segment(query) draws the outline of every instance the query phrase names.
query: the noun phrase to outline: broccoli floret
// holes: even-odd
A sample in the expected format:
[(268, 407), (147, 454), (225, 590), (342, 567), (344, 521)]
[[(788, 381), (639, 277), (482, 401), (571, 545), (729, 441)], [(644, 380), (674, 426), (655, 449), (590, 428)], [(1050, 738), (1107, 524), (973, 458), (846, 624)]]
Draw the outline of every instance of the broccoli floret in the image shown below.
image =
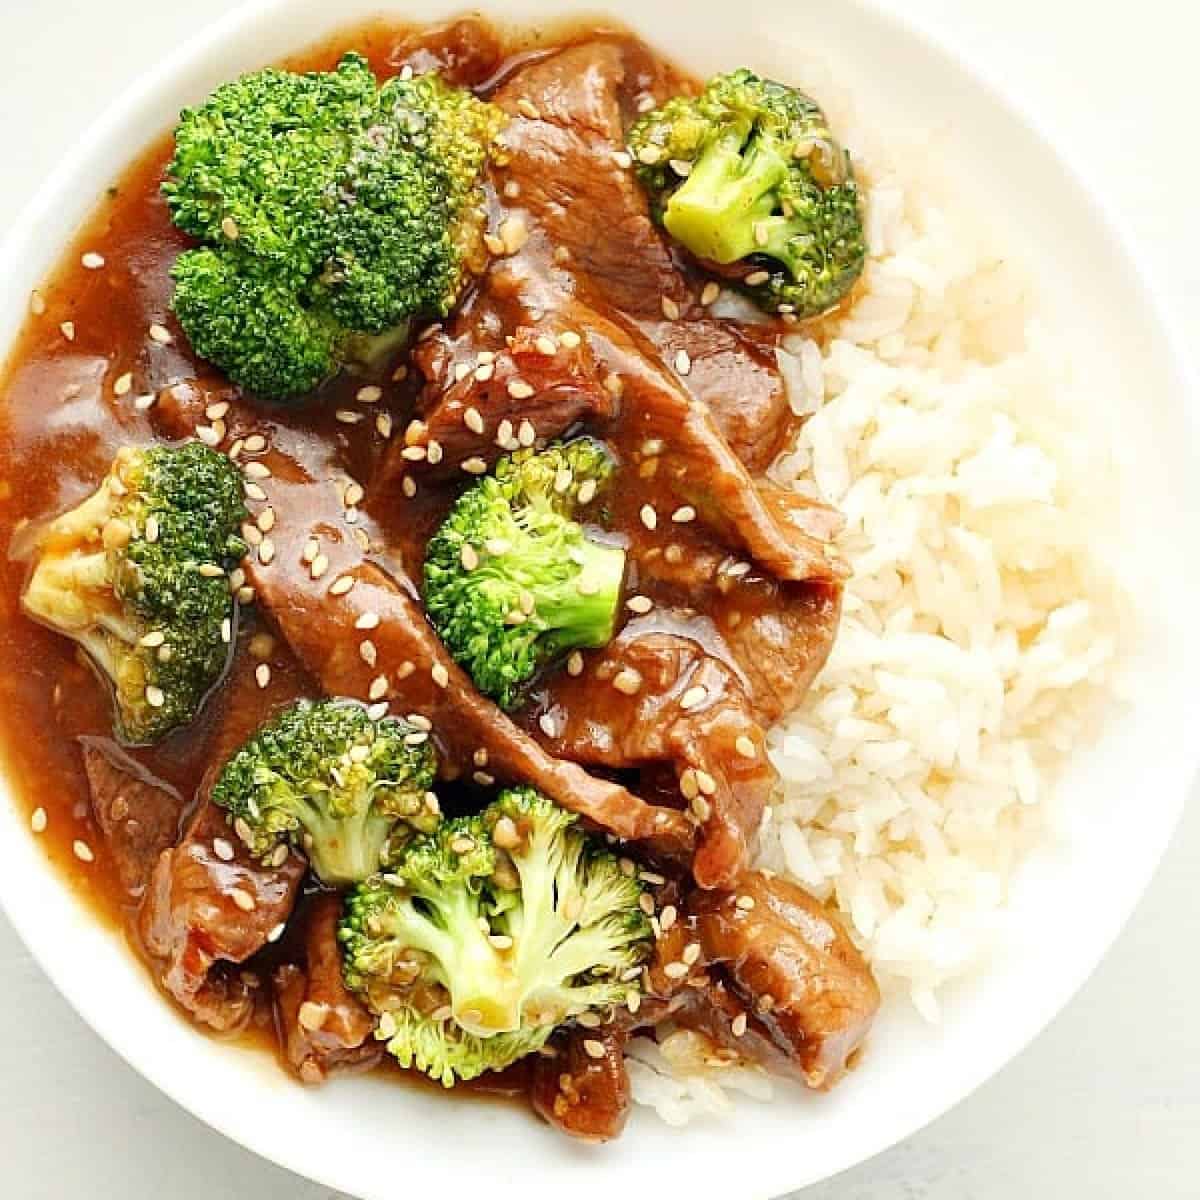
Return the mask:
[(828, 310), (846, 294), (861, 272), (866, 254), (858, 191), (847, 154), (832, 136), (820, 108), (805, 93), (742, 70), (713, 77), (698, 97), (678, 96), (640, 118), (630, 130), (629, 145), (654, 214), (670, 234), (700, 260), (725, 266), (740, 264), (736, 285), (767, 311), (809, 316)]
[(499, 461), (492, 475), (481, 478), (460, 497), (428, 545), (424, 571), (424, 597), (429, 617), (453, 656), (469, 671), (480, 690), (508, 710), (520, 702), (522, 686), (540, 669), (571, 648), (604, 646), (614, 635), (626, 557), (621, 547), (591, 539), (573, 518), (610, 478), (614, 463), (602, 443), (584, 438), (539, 452), (523, 450)]
[(446, 315), (461, 291), (466, 273), (483, 267), (484, 200), (481, 179), (503, 118), (501, 111), (433, 75), (377, 83), (365, 59), (349, 53), (334, 71), (300, 74), (268, 68), (220, 87), (203, 105), (183, 111), (163, 189), (174, 222), (205, 245), (181, 254), (175, 266), (177, 316), (199, 354), (215, 362), (238, 384), (267, 399), (287, 399), (311, 390), (379, 337), (390, 346), (412, 317)]
[(505, 1066), (544, 1045), (555, 1028), (585, 1013), (603, 1014), (640, 991), (640, 968), (650, 954), (653, 930), (641, 906), (643, 887), (634, 874), (622, 872), (618, 859), (579, 829), (575, 818), (529, 787), (504, 791), (482, 814), (449, 821), (430, 837), (412, 843), (386, 875), (363, 884), (349, 895), (340, 929), (346, 983), (380, 1016), (378, 1035), (402, 1064), (414, 1066), (447, 1086)]
[(80, 505), (50, 523), (39, 542), (36, 562), (21, 602), (27, 614), (78, 642), (113, 685), (115, 700), (115, 729), (121, 740), (136, 744), (151, 743), (193, 719), (228, 663), (235, 610), (226, 575), (246, 552), (237, 532), (245, 514), (241, 476), (228, 458), (197, 442), (177, 447), (122, 448), (101, 487)]
[(431, 789), (437, 761), (427, 733), (397, 718), (373, 719), (362, 705), (345, 700), (298, 701), (258, 730), (225, 765), (212, 791), (212, 801), (229, 811), (236, 832), (255, 857), (266, 863), (286, 856), (288, 844), (302, 848), (315, 872), (327, 885), (340, 886), (364, 880), (376, 872), (413, 836), (433, 831), (441, 817)]

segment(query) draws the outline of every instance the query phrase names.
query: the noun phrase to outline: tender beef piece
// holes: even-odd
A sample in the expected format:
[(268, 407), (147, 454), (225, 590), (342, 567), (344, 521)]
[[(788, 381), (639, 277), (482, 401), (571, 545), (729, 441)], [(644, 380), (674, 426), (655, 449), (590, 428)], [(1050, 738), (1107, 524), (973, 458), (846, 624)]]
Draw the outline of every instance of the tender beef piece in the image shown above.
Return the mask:
[(719, 964), (728, 975), (731, 991), (749, 1007), (774, 1045), (797, 1064), (806, 1083), (812, 1088), (828, 1088), (838, 1081), (864, 1040), (880, 1004), (880, 992), (868, 966), (837, 919), (795, 883), (749, 871), (726, 893), (696, 891), (688, 899), (688, 908), (707, 963)]
[(305, 1083), (321, 1083), (331, 1074), (364, 1071), (376, 1065), (383, 1056), (383, 1045), (373, 1037), (376, 1019), (344, 985), (340, 950), (335, 936), (341, 909), (341, 897), (326, 893), (312, 898), (303, 909), (303, 962), (281, 965), (273, 975), (276, 1021), (287, 1062)]
[(555, 1057), (540, 1057), (534, 1064), (531, 1098), (535, 1110), (548, 1122), (570, 1136), (589, 1142), (605, 1142), (619, 1135), (627, 1119), (630, 1106), (630, 1085), (624, 1062), (624, 1034), (610, 1030), (591, 1030), (577, 1028), (552, 1040)]
[[(339, 473), (322, 450), (277, 424), (248, 417), (232, 406), (225, 418), (232, 436), (251, 426), (265, 435), (270, 448), (257, 459), (271, 473), (259, 482), (268, 498), (254, 507), (270, 507), (275, 517), (266, 563), (261, 549), (246, 561), (247, 578), (299, 660), (330, 695), (388, 701), (394, 712), (421, 715), (430, 721), (445, 763), (461, 771), (478, 769), (497, 779), (527, 782), (602, 829), (631, 840), (645, 840), (671, 855), (688, 854), (694, 837), (685, 816), (670, 809), (651, 807), (620, 785), (591, 776), (575, 763), (554, 759), (479, 693), (443, 647), (426, 618), (415, 589), (396, 563), (386, 567), (373, 558), (379, 535), (366, 519), (350, 521), (336, 486)], [(174, 389), (159, 399), (160, 422), (178, 436), (195, 423), (207, 397), (200, 389)], [(314, 538), (324, 562), (314, 575), (315, 558), (304, 554)], [(350, 591), (334, 594), (331, 585), (341, 577), (354, 581)]]
[(100, 739), (82, 738), (81, 752), (90, 791), (92, 811), (114, 862), (122, 887), (135, 900), (144, 892), (157, 858), (177, 841), (184, 802), (175, 789), (150, 775), (143, 767), (113, 744)]
[(199, 1022), (223, 1032), (242, 1028), (253, 1014), (258, 979), (230, 968), (245, 961), (267, 944), (271, 932), (288, 919), (305, 869), (304, 860), (294, 852), (276, 869), (252, 861), (239, 840), (231, 834), (224, 812), (204, 799), (179, 845), (159, 856), (139, 913), (139, 928), (146, 952), (158, 963), (164, 988)]
[[(689, 801), (691, 813), (700, 828), (700, 839), (691, 870), (701, 887), (729, 886), (747, 865), (750, 848), (776, 775), (766, 756), (762, 729), (751, 714), (746, 692), (736, 671), (712, 649), (719, 639), (702, 627), (691, 637), (701, 622), (661, 610), (629, 624), (608, 647), (589, 657), (583, 675), (560, 674), (523, 717), (553, 753), (578, 761), (614, 768), (644, 767), (657, 763), (669, 763), (676, 778), (676, 794)], [(619, 673), (634, 673), (639, 689), (632, 695), (612, 685)]]
[(503, 48), (495, 28), (478, 16), (468, 16), (437, 25), (427, 26), (399, 40), (388, 55), (388, 63), (398, 71), (405, 66), (411, 66), (415, 75), (437, 71), (450, 83), (458, 86), (474, 88), (488, 80), (503, 63)]

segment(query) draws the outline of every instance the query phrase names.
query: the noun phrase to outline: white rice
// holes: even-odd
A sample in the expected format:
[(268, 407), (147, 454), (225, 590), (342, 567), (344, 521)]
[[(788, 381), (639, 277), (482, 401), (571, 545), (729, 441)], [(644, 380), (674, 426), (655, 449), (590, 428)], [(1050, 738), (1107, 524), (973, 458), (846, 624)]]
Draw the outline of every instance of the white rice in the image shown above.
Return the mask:
[[(822, 346), (798, 333), (780, 358), (794, 408), (808, 417), (796, 446), (772, 468), (776, 480), (828, 502), (846, 515), (840, 547), (853, 569), (836, 648), (801, 710), (770, 732), (770, 751), (783, 785), (762, 829), (760, 861), (837, 906), (892, 1002), (906, 996), (930, 1022), (939, 1018), (938, 990), (984, 961), (1014, 868), (1041, 827), (1059, 765), (1093, 729), (1113, 679), (1119, 597), (1099, 563), (1098, 499), (1108, 490), (1103, 449), (1085, 444), (1069, 367), (1039, 324), (1032, 291), (1000, 246), (990, 246), (965, 221), (962, 204), (939, 202), (921, 154), (904, 154), (902, 171), (861, 130), (848, 134), (864, 177), (870, 256), (860, 297)], [(762, 1074), (669, 1055), (644, 1038), (630, 1050), (633, 1095), (672, 1123), (728, 1110), (731, 1091), (769, 1088)], [(809, 82), (843, 133), (854, 128), (833, 88)]]

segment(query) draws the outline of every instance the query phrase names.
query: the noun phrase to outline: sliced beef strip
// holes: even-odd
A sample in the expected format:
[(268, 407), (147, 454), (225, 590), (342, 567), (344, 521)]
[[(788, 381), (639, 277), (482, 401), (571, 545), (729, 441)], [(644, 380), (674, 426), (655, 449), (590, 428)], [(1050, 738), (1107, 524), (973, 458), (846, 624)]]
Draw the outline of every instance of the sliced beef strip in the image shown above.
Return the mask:
[(320, 1083), (332, 1074), (368, 1070), (383, 1058), (383, 1045), (373, 1037), (376, 1021), (360, 1000), (346, 988), (342, 974), (341, 953), (335, 936), (342, 905), (339, 897), (329, 892), (312, 898), (304, 907), (302, 936), (303, 962), (283, 964), (273, 975), (277, 1027), (288, 1064), (305, 1083)]
[(96, 738), (81, 738), (81, 752), (89, 787), (93, 813), (115, 865), (122, 887), (131, 899), (141, 898), (159, 855), (177, 842), (184, 805), (182, 798), (174, 788), (150, 775), (142, 766), (109, 741)]
[(288, 919), (307, 864), (294, 852), (279, 867), (267, 868), (252, 860), (238, 839), (231, 835), (224, 812), (205, 799), (177, 847), (160, 855), (139, 913), (139, 928), (146, 953), (159, 964), (163, 986), (197, 1021), (223, 1033), (244, 1027), (254, 1011), (258, 977), (231, 968), (248, 960), (267, 943), (272, 931)]
[(531, 1095), (532, 1107), (549, 1123), (570, 1136), (589, 1142), (605, 1142), (618, 1136), (626, 1123), (631, 1103), (629, 1079), (624, 1060), (624, 1036), (620, 1031), (576, 1028), (554, 1038), (550, 1045), (554, 1057), (540, 1057), (534, 1062)]
[(706, 962), (718, 965), (729, 975), (730, 991), (748, 1007), (774, 1045), (797, 1065), (807, 1086), (824, 1089), (838, 1082), (865, 1039), (880, 1004), (880, 991), (867, 963), (837, 919), (827, 909), (796, 884), (758, 872), (747, 872), (728, 893), (695, 891), (688, 899), (688, 911)]
[[(701, 887), (727, 886), (744, 869), (775, 774), (767, 759), (762, 729), (749, 710), (747, 695), (735, 670), (701, 643), (700, 636), (686, 636), (698, 623), (661, 610), (631, 623), (603, 650), (589, 656), (582, 675), (559, 674), (523, 717), (554, 754), (612, 768), (644, 767), (657, 763), (671, 764), (679, 790), (701, 832), (691, 872)], [(632, 695), (613, 685), (618, 677), (635, 679), (638, 690)]]
[[(265, 434), (269, 448), (256, 459), (270, 473), (258, 481), (267, 499), (251, 502), (257, 509), (270, 508), (275, 519), (266, 556), (261, 545), (245, 566), (248, 580), (299, 660), (331, 695), (388, 702), (392, 711), (426, 717), (448, 765), (485, 770), (488, 777), (533, 784), (557, 802), (619, 838), (650, 842), (662, 852), (676, 857), (688, 854), (695, 838), (683, 813), (650, 806), (620, 785), (592, 776), (574, 763), (553, 758), (476, 690), (429, 626), (414, 587), (396, 563), (384, 566), (372, 558), (379, 539), (366, 519), (351, 522), (337, 486), (339, 472), (326, 456), (273, 422), (245, 416), (232, 406), (225, 418), (232, 437), (251, 427)], [(161, 424), (180, 437), (194, 427), (206, 398), (201, 389), (174, 389), (163, 395), (156, 406)], [(352, 581), (351, 590), (335, 594), (330, 585), (342, 578)], [(317, 541), (321, 564), (306, 551), (312, 539)]]

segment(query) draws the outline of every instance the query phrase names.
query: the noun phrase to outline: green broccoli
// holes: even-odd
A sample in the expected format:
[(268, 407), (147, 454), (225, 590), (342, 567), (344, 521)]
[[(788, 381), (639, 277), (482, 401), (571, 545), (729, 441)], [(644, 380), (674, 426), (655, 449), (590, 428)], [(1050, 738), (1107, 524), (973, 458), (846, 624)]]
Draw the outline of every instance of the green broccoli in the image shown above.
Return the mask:
[(629, 131), (629, 145), (656, 219), (698, 259), (726, 267), (737, 264), (736, 284), (764, 310), (810, 317), (827, 310), (846, 294), (864, 268), (865, 245), (859, 197), (847, 153), (836, 143), (818, 106), (802, 92), (742, 70), (713, 77), (699, 96), (678, 96), (640, 118)]
[(614, 635), (626, 556), (619, 546), (590, 539), (574, 518), (613, 474), (613, 461), (602, 443), (585, 438), (537, 452), (525, 449), (498, 461), (493, 474), (479, 480), (461, 496), (428, 544), (424, 572), (424, 596), (428, 615), (453, 656), (469, 671), (480, 690), (508, 710), (519, 703), (522, 686), (541, 668), (571, 648), (604, 646)]
[(387, 875), (363, 883), (348, 896), (339, 932), (346, 982), (380, 1018), (378, 1034), (401, 1064), (414, 1067), (447, 1085), (505, 1066), (545, 1045), (554, 1029), (586, 1013), (601, 1016), (641, 991), (641, 968), (652, 949), (652, 928), (643, 908), (643, 886), (634, 873), (624, 873), (617, 858), (580, 830), (574, 817), (529, 787), (504, 791), (482, 814), (451, 820), (404, 851)]
[(482, 269), (486, 213), (481, 179), (503, 118), (501, 111), (433, 75), (390, 79), (379, 87), (365, 59), (348, 53), (334, 71), (301, 74), (269, 68), (219, 87), (201, 106), (183, 111), (163, 189), (174, 223), (204, 244), (180, 255), (175, 264), (175, 312), (198, 353), (216, 363), (239, 385), (268, 399), (288, 399), (311, 390), (346, 363), (362, 360), (371, 350), (394, 345), (412, 317), (445, 315), (454, 305), (469, 271)]
[(235, 611), (227, 576), (247, 549), (237, 534), (245, 513), (240, 474), (228, 458), (197, 442), (176, 447), (122, 448), (99, 490), (79, 505), (50, 523), (39, 541), (36, 562), (21, 601), (27, 614), (77, 641), (114, 686), (116, 731), (123, 741), (138, 744), (154, 742), (194, 718), (224, 670), (229, 657)]
[(358, 882), (375, 873), (414, 835), (432, 832), (440, 822), (440, 811), (430, 790), (436, 771), (436, 758), (427, 733), (397, 718), (373, 719), (363, 706), (347, 700), (298, 701), (258, 730), (225, 765), (212, 791), (212, 801), (229, 811), (236, 832), (256, 858), (266, 862), (285, 855), (289, 843), (301, 847), (318, 877), (332, 887)]

